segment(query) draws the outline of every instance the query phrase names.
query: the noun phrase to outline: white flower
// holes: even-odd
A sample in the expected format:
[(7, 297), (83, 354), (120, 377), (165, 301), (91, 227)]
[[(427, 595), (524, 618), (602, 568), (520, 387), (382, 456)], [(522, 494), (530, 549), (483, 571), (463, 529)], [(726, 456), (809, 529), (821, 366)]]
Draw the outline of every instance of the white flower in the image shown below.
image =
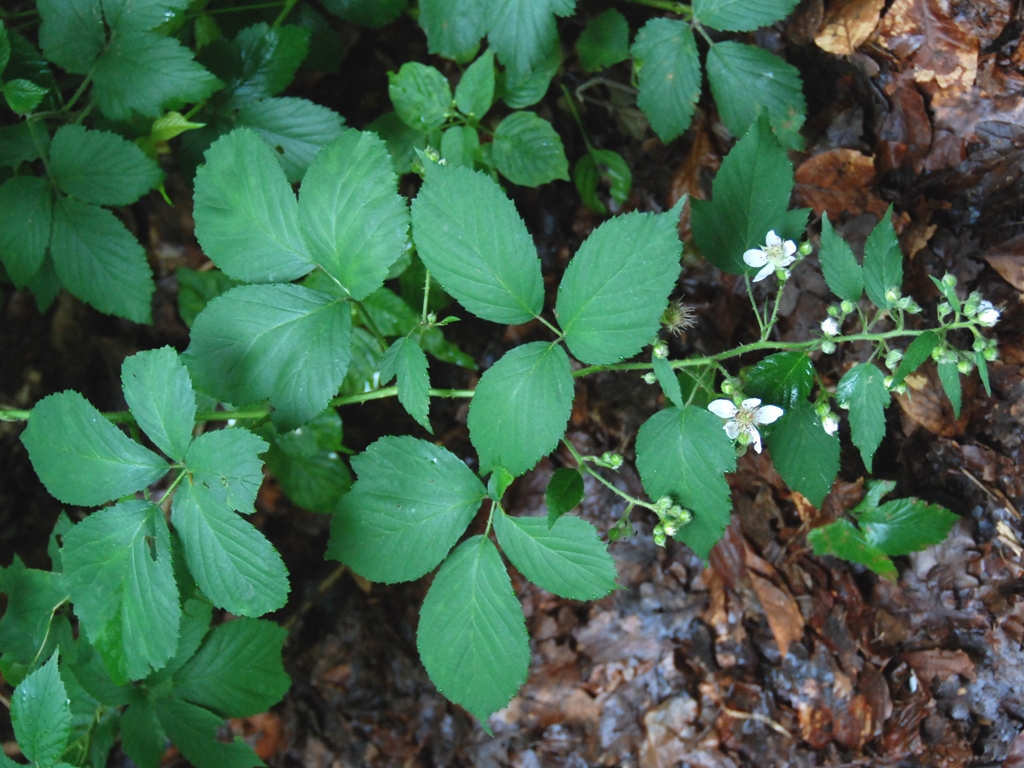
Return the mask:
[(976, 317), (978, 322), (982, 325), (988, 327), (993, 327), (998, 321), (1000, 317), (1000, 310), (993, 305), (989, 300), (982, 300), (979, 304)]
[(839, 331), (839, 327), (835, 318), (832, 317), (828, 317), (821, 322), (821, 329), (825, 336), (829, 336), (829, 337), (838, 335)]
[(796, 260), (795, 254), (797, 250), (796, 244), (791, 240), (784, 241), (772, 230), (766, 235), (766, 245), (760, 249), (749, 249), (743, 255), (743, 259), (746, 264), (752, 267), (761, 269), (753, 279), (754, 282), (760, 281), (778, 270), (782, 270), (788, 275), (786, 268)]
[(742, 401), (738, 408), (732, 401), (724, 399), (715, 400), (708, 405), (708, 410), (727, 421), (723, 428), (730, 439), (735, 440), (743, 436), (740, 443), (745, 444), (753, 443), (756, 452), (762, 452), (761, 438), (757, 426), (771, 424), (783, 415), (783, 409), (773, 405), (760, 406), (761, 400), (757, 398), (749, 398)]
[(835, 434), (839, 428), (839, 422), (837, 417), (833, 413), (829, 412), (822, 419), (822, 425), (825, 432), (830, 436)]

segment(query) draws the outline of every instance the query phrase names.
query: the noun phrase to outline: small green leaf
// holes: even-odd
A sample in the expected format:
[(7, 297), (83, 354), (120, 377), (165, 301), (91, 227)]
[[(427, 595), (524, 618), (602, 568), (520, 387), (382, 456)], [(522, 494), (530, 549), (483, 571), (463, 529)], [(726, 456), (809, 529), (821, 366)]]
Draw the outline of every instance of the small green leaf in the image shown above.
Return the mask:
[(819, 253), (819, 259), (826, 282), (833, 293), (841, 299), (856, 303), (864, 292), (864, 281), (862, 269), (849, 246), (834, 230), (826, 213), (822, 220), (821, 247)]
[(498, 0), (489, 6), (486, 13), (489, 18), (488, 38), (500, 61), (515, 79), (522, 80), (559, 44), (555, 17), (566, 17), (574, 12), (576, 0)]
[(145, 698), (132, 702), (123, 714), (120, 723), (122, 746), (126, 754), (141, 768), (158, 768), (161, 758), (166, 751), (167, 737), (157, 719), (156, 712), (150, 699)]
[(139, 147), (114, 133), (88, 130), (76, 125), (69, 125), (59, 128), (51, 143), (49, 170), (52, 179), (62, 191), (85, 202), (101, 205), (126, 205), (134, 202), (160, 182), (164, 177), (158, 165), (144, 154)]
[(618, 362), (639, 352), (659, 330), (661, 316), (680, 271), (681, 244), (677, 235), (678, 207), (664, 214), (630, 213), (604, 222), (587, 239), (570, 262), (559, 287), (555, 313), (564, 332), (567, 345), (575, 357), (589, 365)]
[(0, 75), (2, 75), (10, 59), (11, 51), (11, 47), (9, 37), (5, 25), (0, 21)]
[(496, 80), (495, 76), (494, 55), (489, 49), (469, 66), (463, 74), (455, 91), (455, 102), (459, 111), (470, 117), (482, 118), (489, 110), (494, 101)]
[(639, 85), (637, 104), (647, 117), (659, 138), (666, 143), (679, 136), (689, 128), (701, 89), (701, 68), (694, 36), (690, 24), (680, 20), (656, 18), (647, 22), (638, 33), (631, 49)]
[(882, 371), (870, 363), (862, 363), (850, 369), (839, 382), (837, 389), (837, 398), (841, 407), (849, 409), (853, 444), (859, 448), (866, 468), (871, 471), (873, 457), (885, 434), (885, 420), (884, 409), (889, 405), (890, 395), (884, 384)]
[(405, 124), (414, 129), (427, 132), (440, 128), (445, 122), (452, 103), (452, 93), (448, 82), (444, 75), (434, 67), (415, 62), (405, 62), (397, 73), (389, 73), (389, 83), (388, 92), (396, 112)]
[(495, 129), (492, 146), (494, 163), (500, 173), (516, 184), (527, 186), (539, 186), (557, 179), (569, 180), (568, 165), (561, 139), (550, 123), (528, 110), (509, 114)]
[(939, 337), (934, 331), (926, 330), (909, 345), (893, 375), (892, 387), (898, 386), (908, 375), (912, 373), (923, 363), (931, 357), (931, 353), (939, 343)]
[(0, 167), (16, 168), (24, 162), (30, 162), (40, 157), (40, 151), (47, 153), (50, 142), (50, 135), (48, 131), (31, 130), (27, 121), (22, 121), (16, 124), (0, 127)]
[(81, 75), (87, 74), (106, 44), (106, 36), (101, 11), (101, 4), (95, 0), (38, 0), (38, 10), (42, 20), (39, 30), (39, 43), (47, 59), (71, 73)]
[(654, 355), (652, 359), (654, 373), (666, 397), (674, 405), (680, 408), (684, 405), (679, 381), (670, 363), (666, 358), (662, 358)]
[(18, 176), (10, 179), (0, 187), (0, 260), (17, 288), (23, 288), (39, 271), (43, 263), (50, 238), (53, 204), (53, 189), (46, 179), (29, 176)]
[(815, 507), (820, 507), (834, 482), (839, 470), (840, 446), (837, 438), (825, 432), (820, 419), (813, 405), (804, 399), (787, 408), (782, 418), (774, 424), (766, 439), (766, 443), (777, 471), (789, 487), (805, 496)]
[(372, 581), (391, 583), (416, 579), (433, 569), (442, 561), (469, 524), (486, 495), (484, 487), (467, 465), (445, 449), (408, 436), (381, 438), (351, 461), (358, 478), (350, 493), (344, 496), (332, 525), (331, 537), (326, 556), (345, 563), (362, 576)]
[(466, 166), (473, 169), (479, 145), (479, 138), (476, 129), (468, 126), (452, 126), (443, 132), (440, 148), (441, 154), (447, 164), (453, 166)]
[(548, 510), (547, 527), (551, 528), (559, 518), (579, 504), (584, 499), (585, 489), (582, 475), (578, 470), (564, 467), (556, 470), (549, 481), (545, 494), (545, 500)]
[[(64, 578), (60, 573), (27, 568), (16, 554), (11, 565), (0, 570), (0, 592), (7, 594), (7, 605), (3, 616), (0, 620), (0, 647), (3, 651), (3, 662), (32, 665), (47, 653), (52, 618), (56, 610), (68, 600), (68, 593)], [(7, 677), (9, 683), (17, 682)]]
[(287, 496), (297, 505), (314, 512), (335, 513), (339, 499), (352, 487), (352, 476), (339, 454), (342, 449), (341, 420), (335, 411), (328, 409), (308, 423), (293, 431), (280, 434), (272, 427), (271, 447), (265, 458), (268, 469), (276, 477)]
[(814, 369), (810, 358), (803, 352), (784, 352), (770, 355), (755, 365), (748, 375), (744, 390), (748, 396), (758, 398), (767, 403), (775, 404), (787, 411), (806, 401), (812, 390), (814, 382)]
[(545, 342), (532, 342), (509, 351), (481, 377), (470, 405), (468, 424), (471, 440), (479, 455), (481, 473), (502, 466), (514, 476), (520, 476), (530, 469), (544, 456), (551, 452), (564, 434), (571, 410), (574, 392), (574, 382), (568, 357), (559, 345)]
[(399, 401), (410, 415), (429, 432), (433, 433), (428, 416), (430, 399), (429, 392), (428, 364), (425, 354), (418, 344), (406, 336), (395, 341), (385, 354), (380, 366), (381, 384), (385, 384), (397, 375)]
[(561, 45), (554, 45), (543, 59), (531, 69), (528, 73), (518, 76), (511, 71), (501, 72), (497, 86), (497, 90), (505, 104), (512, 109), (521, 109), (535, 104), (544, 98), (550, 87), (551, 81), (557, 73), (562, 61)]
[(961, 392), (960, 375), (955, 362), (947, 361), (940, 361), (937, 366), (939, 378), (944, 390), (952, 405), (954, 414), (954, 418), (959, 419), (961, 408), (961, 401), (962, 397)]
[(488, 495), (495, 503), (499, 505), (507, 489), (515, 479), (509, 472), (502, 467), (496, 467), (488, 479), (487, 487)]
[(95, 506), (142, 489), (164, 476), (169, 467), (162, 458), (128, 438), (77, 392), (68, 391), (43, 398), (33, 409), (21, 439), (27, 449), (34, 468), (49, 492), (64, 503), (86, 506)]
[(943, 542), (960, 517), (942, 506), (929, 504), (919, 499), (912, 497), (892, 500), (881, 505), (853, 511), (868, 543), (887, 555), (894, 556), (906, 555)]
[(864, 565), (876, 573), (894, 582), (898, 574), (894, 564), (886, 555), (868, 542), (861, 531), (847, 520), (842, 519), (808, 532), (808, 543), (812, 546), (815, 555), (832, 555)]
[(247, 514), (253, 512), (255, 500), (263, 479), (262, 464), (258, 457), (267, 450), (269, 444), (248, 430), (238, 427), (205, 432), (192, 443), (184, 457), (184, 463), (194, 483), (202, 483), (224, 495), (225, 502), (233, 509)]
[(50, 89), (38, 85), (27, 79), (19, 78), (8, 81), (2, 85), (4, 96), (8, 105), (15, 114), (22, 115), (32, 112), (40, 103)]
[(544, 589), (567, 599), (595, 600), (608, 594), (615, 588), (616, 572), (614, 562), (591, 524), (576, 517), (561, 517), (550, 527), (542, 517), (511, 517), (499, 510), (494, 517), (495, 531), (502, 549), (516, 568), (531, 581)]
[(174, 697), (156, 698), (154, 705), (158, 721), (170, 739), (188, 761), (198, 768), (247, 768), (264, 765), (250, 746), (238, 738), (225, 744), (216, 738), (218, 730), (223, 726), (223, 720), (209, 711)]
[(58, 669), (58, 656), (56, 651), (42, 667), (26, 677), (15, 690), (10, 700), (10, 715), (18, 745), (25, 756), (39, 766), (55, 766), (65, 748), (72, 723), (72, 718), (67, 694)]
[(172, 348), (165, 347), (156, 350), (141, 352), (125, 359), (122, 368), (122, 385), (127, 403), (138, 424), (152, 441), (170, 458), (179, 461), (183, 458), (192, 438), (196, 408), (195, 394), (187, 371)]
[(894, 303), (886, 299), (886, 293), (892, 288), (901, 289), (903, 281), (902, 253), (891, 221), (893, 209), (891, 204), (888, 210), (869, 235), (865, 244), (863, 268), (865, 287), (869, 299), (879, 308), (888, 308)]
[(520, 324), (538, 316), (543, 308), (544, 288), (536, 248), (514, 206), (496, 183), (485, 175), (466, 168), (428, 164), (424, 183), (412, 206), (413, 237), (421, 259), (440, 284), (469, 311), (484, 319), (499, 323)]
[(186, 325), (191, 328), (197, 316), (211, 300), (240, 284), (226, 275), (222, 271), (215, 269), (204, 271), (193, 270), (186, 267), (179, 267), (174, 271), (178, 286), (178, 308), (180, 317)]
[(618, 10), (610, 9), (591, 20), (576, 42), (576, 49), (585, 72), (594, 72), (622, 61), (629, 57), (629, 28), (626, 19)]
[(988, 368), (988, 364), (981, 350), (975, 352), (974, 358), (977, 369), (987, 396), (991, 397), (992, 393), (989, 376)]
[(229, 108), (236, 107), (280, 93), (291, 83), (298, 68), (308, 53), (310, 33), (307, 29), (292, 25), (273, 27), (264, 22), (246, 28), (240, 31), (235, 38), (233, 47), (237, 52), (240, 66), (235, 77), (227, 81), (225, 89), (231, 95), (227, 102)]
[(444, 563), (434, 580), (423, 603), (417, 635), (417, 644), (421, 659), (431, 679), (441, 693), (485, 723), (490, 714), (507, 705), (526, 678), (530, 659), (529, 643), (521, 607), (513, 592), (511, 582), (496, 548), (487, 537), (474, 536), (461, 544)]
[(785, 18), (796, 5), (799, 0), (693, 0), (693, 13), (695, 20), (702, 24), (721, 31), (748, 32), (767, 26)]
[(472, 58), (478, 47), (481, 37), (486, 33), (488, 4), (483, 0), (419, 0), (419, 24), (426, 34), (429, 52), (460, 62), (464, 62)]
[(734, 471), (736, 459), (732, 443), (722, 428), (722, 420), (705, 410), (691, 405), (681, 409), (673, 407), (656, 413), (640, 428), (636, 441), (636, 462), (646, 491), (653, 500), (667, 495), (694, 513), (692, 522), (682, 528), (677, 536), (699, 556), (705, 560), (729, 523), (732, 506), (729, 489), (722, 473)]

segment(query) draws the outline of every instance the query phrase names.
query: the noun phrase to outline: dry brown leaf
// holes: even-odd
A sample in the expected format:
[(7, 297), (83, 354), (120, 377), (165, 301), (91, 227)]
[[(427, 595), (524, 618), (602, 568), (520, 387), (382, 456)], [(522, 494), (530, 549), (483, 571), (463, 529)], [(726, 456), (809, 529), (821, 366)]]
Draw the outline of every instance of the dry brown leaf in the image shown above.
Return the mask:
[(962, 29), (951, 19), (939, 0), (896, 0), (878, 25), (878, 33), (881, 43), (899, 58), (910, 61), (914, 69), (914, 79), (923, 84), (934, 80), (940, 88), (967, 91), (974, 83), (977, 73), (980, 44), (976, 36)]
[(796, 171), (794, 193), (797, 204), (812, 207), (819, 216), (826, 211), (833, 222), (844, 213), (858, 215), (867, 211), (882, 217), (888, 205), (869, 190), (875, 176), (874, 159), (853, 149), (837, 148), (815, 155), (800, 165)]
[(943, 682), (954, 674), (974, 679), (975, 675), (975, 664), (963, 650), (936, 650), (913, 651), (903, 654), (904, 660), (912, 667), (919, 678), (929, 683), (937, 676)]
[(767, 579), (750, 570), (749, 576), (763, 608), (770, 628), (775, 638), (782, 656), (786, 655), (791, 644), (799, 642), (803, 637), (804, 621), (798, 605), (794, 598)]
[(829, 6), (820, 31), (814, 36), (815, 43), (825, 51), (838, 55), (851, 55), (867, 40), (879, 22), (881, 12), (884, 6), (884, 0), (841, 0)]
[(1001, 277), (1020, 291), (1024, 292), (1024, 235), (1019, 235), (986, 251), (984, 257), (990, 266), (998, 272)]
[[(954, 420), (952, 412), (952, 408), (941, 386), (933, 365), (928, 365), (905, 378), (908, 389), (907, 394), (895, 396), (904, 414), (912, 424), (919, 426), (934, 434), (944, 437), (954, 437), (963, 433), (967, 414), (961, 412), (961, 420)], [(970, 402), (969, 397), (965, 397), (964, 402)]]

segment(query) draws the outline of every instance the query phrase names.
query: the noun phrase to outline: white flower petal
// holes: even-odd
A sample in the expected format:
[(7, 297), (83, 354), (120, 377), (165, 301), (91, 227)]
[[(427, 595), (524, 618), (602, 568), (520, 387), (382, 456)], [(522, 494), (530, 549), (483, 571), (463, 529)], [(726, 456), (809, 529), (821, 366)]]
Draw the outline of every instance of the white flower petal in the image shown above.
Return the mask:
[(832, 415), (827, 415), (822, 422), (822, 426), (828, 435), (833, 435), (839, 430), (839, 421)]
[(782, 267), (786, 267), (793, 263), (796, 260), (794, 256), (790, 255), (786, 255), (777, 262), (777, 266)]
[(766, 265), (757, 273), (753, 279), (753, 282), (757, 282), (762, 280), (771, 275), (775, 273), (775, 267), (770, 263)]
[(709, 411), (715, 415), (725, 419), (732, 419), (738, 413), (738, 409), (732, 401), (724, 399), (719, 399), (712, 402), (707, 406)]
[(768, 263), (768, 258), (764, 251), (760, 249), (750, 249), (744, 252), (743, 257), (744, 262), (751, 267), (761, 267)]
[(762, 403), (761, 399), (757, 398), (747, 398), (742, 401), (740, 408), (746, 411), (752, 411), (758, 407)]
[(776, 234), (774, 230), (768, 232), (766, 239), (766, 245), (770, 246), (782, 244), (782, 239)]
[(784, 253), (786, 257), (792, 256), (796, 253), (797, 249), (795, 242), (791, 240), (787, 240), (783, 245)]
[(732, 440), (734, 440), (740, 435), (740, 427), (736, 422), (731, 420), (725, 423), (724, 428), (728, 437)]
[(751, 428), (748, 432), (748, 434), (754, 447), (756, 452), (760, 454), (762, 451), (762, 446), (760, 434), (756, 428)]
[(766, 405), (759, 408), (755, 413), (753, 419), (754, 423), (763, 425), (770, 424), (774, 422), (783, 415), (784, 411), (777, 406), (771, 405)]

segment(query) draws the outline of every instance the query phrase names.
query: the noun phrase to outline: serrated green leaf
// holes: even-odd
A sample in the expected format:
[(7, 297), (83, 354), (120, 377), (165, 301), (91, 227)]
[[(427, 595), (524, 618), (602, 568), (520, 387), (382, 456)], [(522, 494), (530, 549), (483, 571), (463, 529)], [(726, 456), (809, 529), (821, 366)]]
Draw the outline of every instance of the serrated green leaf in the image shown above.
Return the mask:
[(174, 677), (174, 693), (178, 697), (210, 709), (226, 717), (244, 717), (266, 711), (283, 697), (292, 682), (282, 666), (281, 651), (287, 633), (285, 629), (269, 621), (243, 618), (217, 626), (211, 631), (198, 652)]
[(856, 303), (864, 292), (864, 282), (862, 269), (849, 246), (834, 230), (826, 213), (822, 220), (821, 247), (819, 253), (819, 259), (826, 282), (833, 293), (841, 299)]
[(767, 233), (773, 230), (784, 239), (796, 239), (802, 232), (791, 225), (797, 220), (789, 218), (796, 211), (787, 213), (793, 182), (793, 170), (786, 153), (771, 130), (766, 115), (762, 114), (724, 159), (712, 185), (713, 197), (711, 201), (691, 199), (692, 227), (694, 238), (703, 255), (723, 271), (739, 274), (750, 273), (752, 269), (741, 259), (745, 250), (764, 244)]
[(134, 202), (160, 182), (164, 176), (158, 165), (144, 154), (139, 147), (116, 134), (104, 131), (87, 130), (77, 125), (67, 125), (58, 129), (53, 138), (50, 151), (49, 171), (52, 179), (62, 191), (85, 202), (100, 205), (126, 205)]
[(344, 130), (344, 119), (333, 110), (301, 98), (290, 97), (264, 99), (260, 101), (247, 104), (239, 111), (235, 119), (236, 126), (251, 128), (271, 147), (290, 184), (301, 180), (318, 152)]
[(395, 166), (395, 172), (400, 175), (410, 172), (415, 161), (417, 150), (421, 151), (426, 149), (430, 140), (431, 135), (408, 127), (401, 120), (395, 112), (389, 112), (382, 115), (367, 126), (365, 130), (377, 133), (387, 144)]
[(10, 707), (11, 720), (20, 749), (28, 759), (42, 766), (55, 765), (66, 745), (71, 725), (71, 714), (66, 691), (58, 670), (58, 656), (56, 651), (42, 667), (26, 677), (11, 696)]
[(222, 719), (205, 709), (173, 697), (157, 698), (154, 705), (158, 720), (164, 731), (186, 759), (198, 768), (249, 768), (263, 764), (249, 745), (237, 738), (227, 744), (216, 739), (216, 734), (223, 724)]
[(981, 350), (975, 352), (974, 358), (977, 369), (985, 391), (987, 396), (991, 397), (992, 393), (989, 376), (988, 367), (988, 363)]
[(386, 350), (381, 341), (361, 327), (357, 326), (351, 330), (351, 364), (339, 392), (341, 396), (351, 395), (368, 392), (379, 387), (379, 363)]
[(132, 703), (122, 715), (120, 726), (123, 750), (141, 768), (158, 768), (161, 758), (166, 750), (167, 737), (159, 723), (152, 701), (147, 698)]
[(289, 588), (286, 569), (279, 555), (264, 535), (233, 511), (221, 489), (201, 483), (183, 482), (176, 492), (172, 506), (172, 522), (184, 545), (184, 554), (191, 573), (204, 594), (217, 606), (237, 615), (255, 617), (280, 608), (285, 604)]
[(38, 85), (27, 79), (19, 78), (5, 82), (2, 86), (5, 99), (9, 107), (15, 114), (24, 115), (33, 111), (50, 90)]
[(596, 213), (607, 214), (608, 210), (604, 204), (597, 196), (596, 192), (599, 180), (606, 180), (610, 186), (610, 196), (618, 205), (622, 205), (628, 197), (632, 184), (632, 176), (628, 165), (621, 155), (614, 151), (597, 149), (589, 151), (578, 160), (573, 172), (573, 180), (584, 204)]
[(51, 622), (55, 611), (68, 600), (68, 591), (62, 575), (54, 572), (27, 568), (16, 554), (11, 565), (0, 570), (0, 592), (7, 594), (6, 610), (0, 621), (0, 646), (5, 664), (13, 662), (29, 666), (46, 655)]
[(375, 28), (380, 28), (396, 20), (408, 4), (408, 0), (323, 0), (322, 4), (326, 9), (340, 18), (360, 25)]
[(490, 475), (488, 479), (487, 488), (488, 495), (495, 503), (499, 505), (507, 489), (515, 479), (509, 472), (502, 467), (497, 467)]
[(340, 416), (329, 408), (303, 427), (281, 434), (271, 427), (271, 446), (265, 458), (268, 469), (278, 480), (287, 496), (297, 505), (314, 512), (333, 513), (341, 497), (351, 488), (352, 478), (346, 465), (339, 455), (342, 448), (342, 426)]
[(153, 29), (171, 19), (175, 14), (188, 6), (190, 0), (101, 0), (106, 21), (111, 28), (122, 34), (126, 34)]
[(578, 39), (575, 47), (585, 71), (593, 72), (625, 60), (629, 57), (629, 28), (625, 17), (616, 9), (609, 9), (591, 20)]
[(116, 681), (137, 680), (164, 666), (176, 651), (180, 615), (179, 596), (172, 569), (169, 533), (162, 510), (154, 504), (143, 501), (130, 501), (96, 511), (65, 534), (62, 556), (65, 577), (76, 614), (86, 629), (90, 642), (101, 651), (108, 669)]
[[(480, 119), (488, 112), (494, 100), (496, 82), (493, 51), (487, 50), (469, 66), (463, 74), (455, 90), (455, 103), (459, 111), (468, 116)], [(424, 6), (421, 2), (421, 13)]]
[(942, 506), (930, 504), (912, 497), (893, 500), (879, 506), (857, 512), (857, 520), (868, 542), (886, 555), (893, 556), (906, 555), (943, 542), (960, 517)]
[(469, 311), (484, 319), (499, 323), (520, 324), (538, 316), (543, 308), (544, 288), (536, 248), (513, 204), (494, 181), (482, 174), (463, 167), (448, 167), (429, 163), (423, 185), (412, 205), (413, 237), (420, 257), (437, 281)]
[(251, 282), (286, 282), (306, 274), (316, 266), (300, 232), (298, 203), (273, 152), (254, 131), (239, 128), (214, 142), (206, 152), (206, 164), (198, 169), (195, 180), (194, 211), (196, 235), (207, 255), (230, 277)]
[(481, 377), (470, 405), (468, 424), (471, 440), (479, 455), (481, 473), (502, 466), (514, 476), (520, 476), (553, 450), (565, 432), (573, 401), (574, 385), (569, 358), (559, 345), (542, 342), (532, 342), (509, 351)]
[(613, 560), (591, 524), (577, 517), (561, 516), (551, 527), (542, 517), (511, 517), (499, 510), (494, 517), (495, 531), (502, 549), (516, 568), (531, 581), (544, 589), (567, 599), (584, 600), (596, 600), (615, 589), (616, 571)]
[(145, 251), (119, 220), (108, 210), (67, 198), (61, 198), (56, 203), (52, 223), (50, 249), (54, 267), (62, 285), (73, 294), (102, 312), (123, 317), (138, 323), (151, 323), (151, 299), (155, 286), (150, 268), (146, 260)]
[(482, 0), (419, 0), (419, 24), (426, 34), (429, 52), (460, 62), (464, 62), (472, 58), (478, 48), (480, 40), (487, 30), (487, 3)]
[(348, 130), (330, 143), (319, 153), (305, 176), (299, 197), (299, 221), (312, 258), (357, 300), (365, 297), (381, 286), (389, 267), (403, 252), (408, 237), (409, 215), (404, 197), (397, 193), (397, 180), (384, 142), (373, 133)]
[(5, 25), (0, 21), (0, 75), (2, 75), (10, 59), (11, 51), (11, 47), (9, 37)]
[(549, 529), (563, 515), (579, 504), (584, 499), (585, 489), (582, 475), (578, 470), (564, 467), (556, 470), (552, 475), (545, 492), (545, 500), (548, 511), (547, 522)]
[(138, 424), (152, 441), (170, 458), (179, 461), (184, 457), (192, 438), (196, 408), (195, 394), (187, 371), (172, 348), (164, 347), (156, 350), (141, 352), (125, 359), (122, 368), (122, 385), (127, 403)]
[(526, 186), (538, 186), (558, 179), (569, 180), (567, 161), (561, 139), (550, 123), (532, 112), (523, 111), (510, 114), (495, 129), (492, 145), (493, 157), (497, 170), (514, 183)]
[(709, 83), (723, 121), (733, 134), (739, 136), (753, 124), (762, 110), (767, 109), (770, 122), (780, 141), (787, 148), (799, 150), (803, 148), (803, 140), (799, 133), (806, 116), (806, 106), (799, 70), (768, 51), (752, 46), (731, 41), (722, 41), (711, 46), (706, 63)]
[(451, 126), (442, 135), (440, 149), (442, 157), (449, 166), (465, 166), (473, 168), (479, 145), (479, 138), (476, 129), (468, 126)]
[(652, 358), (653, 370), (661, 388), (665, 395), (672, 404), (680, 408), (684, 406), (681, 390), (678, 379), (668, 359), (654, 355)]
[[(154, 120), (150, 128), (149, 141), (155, 144), (169, 141), (187, 131), (203, 128), (206, 124), (190, 121), (179, 112), (171, 111)], [(136, 141), (143, 141), (142, 138)]]
[(518, 76), (511, 71), (500, 72), (496, 88), (503, 102), (512, 109), (521, 109), (535, 104), (541, 100), (549, 90), (551, 82), (561, 65), (562, 59), (561, 45), (554, 45), (539, 63), (534, 66), (529, 72)]
[(61, 290), (61, 285), (54, 266), (52, 258), (48, 255), (36, 273), (28, 282), (26, 286), (33, 294), (38, 309), (41, 314), (47, 312)]
[(35, 137), (39, 142), (38, 147), (33, 137), (33, 131), (27, 120), (12, 125), (0, 127), (0, 167), (7, 167), (16, 168), (24, 162), (30, 162), (40, 157), (40, 150), (47, 153), (50, 142), (50, 135), (48, 131), (36, 130)]
[(812, 390), (814, 382), (814, 369), (810, 358), (803, 352), (784, 352), (770, 355), (755, 365), (748, 374), (744, 391), (751, 397), (756, 397), (767, 403), (775, 404), (787, 411), (806, 401)]
[(264, 22), (242, 29), (235, 38), (234, 47), (239, 57), (239, 68), (234, 77), (226, 82), (225, 90), (231, 94), (226, 104), (228, 108), (235, 107), (276, 95), (285, 89), (292, 81), (296, 71), (308, 54), (310, 33), (307, 29), (292, 25), (273, 27)]
[(612, 363), (637, 354), (658, 331), (661, 316), (679, 273), (682, 248), (676, 226), (678, 212), (677, 208), (665, 214), (631, 213), (611, 219), (599, 226), (581, 246), (566, 270), (559, 288), (555, 312), (569, 348), (575, 357), (588, 364)]
[(10, 179), (0, 187), (0, 260), (16, 287), (23, 288), (38, 272), (43, 263), (50, 238), (53, 204), (52, 186), (45, 179), (28, 176), (20, 176)]
[[(149, 679), (149, 684), (158, 685), (179, 671), (197, 652), (209, 630), (212, 618), (213, 606), (204, 596), (202, 599), (192, 598), (183, 600), (181, 621), (179, 626), (178, 645), (174, 656), (160, 672)], [(180, 542), (175, 538), (172, 548), (180, 552)]]
[(432, 584), (422, 606), (417, 634), (417, 644), (421, 659), (431, 679), (441, 693), (485, 723), (489, 715), (506, 705), (526, 679), (530, 657), (529, 644), (522, 611), (498, 551), (487, 537), (474, 536), (461, 544), (444, 563)]
[(552, 48), (557, 47), (558, 39), (555, 17), (567, 17), (575, 11), (575, 0), (499, 0), (488, 9), (489, 20), (488, 38), (500, 61), (516, 79), (522, 79), (542, 61)]
[(805, 400), (788, 407), (782, 418), (774, 424), (766, 439), (773, 463), (780, 475), (789, 487), (805, 496), (815, 507), (820, 507), (834, 482), (839, 470), (840, 446), (837, 438), (825, 432), (820, 419), (813, 405)]
[(853, 444), (860, 450), (866, 468), (871, 471), (873, 457), (885, 434), (885, 420), (884, 409), (889, 405), (890, 395), (884, 384), (882, 371), (870, 363), (862, 363), (849, 370), (840, 381), (837, 387), (837, 398), (840, 406), (849, 410)]
[(33, 409), (21, 439), (27, 449), (34, 468), (49, 492), (64, 503), (86, 506), (95, 506), (142, 489), (160, 479), (168, 471), (168, 465), (162, 458), (128, 438), (77, 392), (68, 391), (50, 396), (38, 402)]
[(913, 341), (905, 351), (904, 355), (894, 373), (891, 386), (896, 388), (910, 374), (914, 372), (920, 365), (930, 358), (932, 352), (939, 343), (939, 337), (934, 331), (926, 330)]
[(796, 5), (799, 0), (693, 0), (693, 13), (695, 20), (702, 24), (721, 31), (748, 32), (767, 26), (785, 18)]
[(351, 316), (349, 305), (324, 294), (293, 285), (240, 286), (211, 301), (194, 322), (191, 343), (183, 357), (197, 387), (223, 401), (241, 404), (270, 399), (274, 424), (284, 429), (291, 429), (311, 419), (323, 410), (340, 387), (350, 361)]
[(174, 271), (178, 286), (178, 311), (183, 321), (190, 329), (198, 315), (212, 299), (239, 285), (238, 281), (232, 279), (219, 270), (198, 271), (185, 267), (180, 267)]
[(861, 531), (847, 520), (843, 519), (815, 529), (808, 533), (808, 543), (812, 546), (815, 555), (832, 555), (864, 565), (876, 573), (890, 580), (895, 580), (898, 574), (893, 562), (882, 552), (868, 542)]
[(960, 375), (956, 362), (946, 361), (940, 361), (937, 366), (939, 378), (943, 388), (952, 405), (954, 418), (959, 419), (961, 408), (961, 401), (962, 397), (961, 392)]
[(637, 72), (639, 88), (637, 104), (651, 122), (651, 126), (662, 141), (666, 143), (679, 136), (689, 128), (701, 87), (701, 68), (692, 28), (686, 21), (657, 18), (649, 21), (638, 33), (631, 50)]
[(262, 464), (258, 456), (267, 450), (268, 445), (262, 438), (242, 428), (230, 428), (203, 433), (192, 443), (184, 457), (184, 463), (195, 484), (203, 483), (224, 496), (225, 501), (233, 509), (246, 514), (253, 512), (255, 500), (263, 479)]
[(863, 269), (865, 288), (869, 299), (879, 308), (888, 308), (894, 303), (886, 299), (886, 294), (890, 288), (902, 289), (903, 279), (902, 253), (891, 221), (893, 209), (891, 203), (885, 214), (869, 235), (865, 244)]
[(670, 407), (655, 414), (639, 429), (636, 441), (636, 464), (648, 495), (654, 500), (668, 495), (684, 507), (694, 511), (692, 522), (682, 527), (677, 537), (689, 546), (697, 555), (706, 560), (712, 547), (720, 539), (729, 523), (732, 505), (728, 486), (722, 473), (734, 471), (736, 458), (732, 443), (723, 430), (721, 419), (701, 408), (688, 406), (682, 409)]
[(389, 95), (396, 112), (402, 121), (411, 128), (427, 132), (440, 128), (445, 122), (453, 101), (450, 85), (442, 73), (434, 67), (416, 62), (405, 62), (397, 73), (389, 73)]
[[(445, 449), (408, 436), (381, 438), (351, 461), (358, 478), (351, 491), (344, 496), (333, 522), (327, 557), (340, 560), (368, 580), (387, 583), (416, 579), (433, 569), (441, 562), (475, 515), (486, 495), (484, 486), (464, 463)], [(422, 492), (429, 486), (430, 494)]]
[(71, 73), (81, 75), (87, 74), (106, 44), (106, 37), (99, 0), (39, 0), (37, 7), (42, 20), (39, 30), (39, 43), (47, 59)]
[(381, 383), (385, 384), (397, 375), (398, 383), (398, 399), (409, 414), (429, 432), (433, 433), (428, 416), (430, 400), (429, 392), (428, 364), (425, 354), (418, 344), (406, 336), (395, 341), (385, 354), (380, 367)]

